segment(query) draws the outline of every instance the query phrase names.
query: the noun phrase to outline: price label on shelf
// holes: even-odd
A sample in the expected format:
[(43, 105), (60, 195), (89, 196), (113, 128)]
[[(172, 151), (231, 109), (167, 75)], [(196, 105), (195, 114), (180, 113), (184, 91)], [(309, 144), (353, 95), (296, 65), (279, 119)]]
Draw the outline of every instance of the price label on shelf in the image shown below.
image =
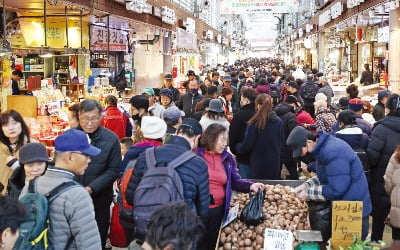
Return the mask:
[(264, 250), (292, 250), (293, 248), (293, 234), (291, 231), (281, 230), (271, 229), (267, 228), (265, 229), (264, 238)]

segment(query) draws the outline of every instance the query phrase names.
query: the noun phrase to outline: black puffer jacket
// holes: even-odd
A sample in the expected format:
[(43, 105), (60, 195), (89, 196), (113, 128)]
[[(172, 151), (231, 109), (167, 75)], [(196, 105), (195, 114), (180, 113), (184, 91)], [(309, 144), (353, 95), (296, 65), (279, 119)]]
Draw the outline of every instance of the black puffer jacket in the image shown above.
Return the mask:
[(202, 95), (198, 93), (194, 95), (193, 95), (190, 93), (185, 93), (185, 94), (181, 96), (179, 100), (176, 104), (177, 107), (185, 112), (185, 117), (188, 118), (192, 117), (192, 116), (195, 112), (195, 108), (197, 103), (200, 102), (203, 97)]
[(286, 145), (286, 142), (288, 137), (290, 133), (297, 125), (298, 124), (296, 116), (294, 112), (294, 108), (288, 104), (284, 103), (280, 103), (282, 104), (277, 105), (274, 110), (276, 114), (280, 117), (283, 123), (283, 139), (281, 149), (281, 159), (289, 159), (289, 161), (292, 157), (292, 151), (290, 147)]
[(239, 163), (243, 163), (250, 164), (250, 153), (242, 154), (237, 153), (236, 148), (236, 144), (244, 140), (245, 133), (247, 125), (247, 121), (254, 115), (255, 111), (255, 104), (251, 103), (242, 107), (240, 111), (235, 114), (230, 125), (229, 130), (229, 146), (232, 153), (236, 156)]
[[(115, 133), (101, 126), (95, 131), (95, 132), (89, 135), (92, 145), (101, 149), (101, 153), (97, 156), (91, 157), (91, 161), (88, 165), (88, 167), (83, 175), (76, 175), (74, 179), (83, 186), (89, 186), (93, 189), (92, 197), (95, 209), (110, 205), (113, 197), (113, 183), (118, 178), (121, 164), (121, 152), (119, 140)], [(82, 130), (79, 126), (78, 129)]]
[(375, 123), (370, 136), (370, 141), (367, 148), (368, 160), (371, 170), (371, 178), (370, 189), (372, 201), (375, 207), (390, 208), (390, 201), (386, 194), (384, 187), (384, 181), (383, 177), (385, 173), (387, 165), (397, 145), (400, 144), (400, 117), (388, 115), (379, 121)]
[[(176, 169), (181, 179), (183, 186), (184, 199), (186, 204), (201, 217), (204, 222), (208, 215), (209, 199), (209, 186), (208, 167), (204, 160), (201, 157), (197, 156)], [(155, 149), (155, 156), (157, 164), (156, 167), (161, 166), (175, 159), (183, 153), (190, 149), (190, 146), (187, 140), (178, 136), (173, 136), (166, 145)], [(138, 159), (133, 174), (126, 191), (126, 196), (127, 202), (133, 205), (134, 193), (147, 169), (145, 162), (145, 155), (141, 154)]]

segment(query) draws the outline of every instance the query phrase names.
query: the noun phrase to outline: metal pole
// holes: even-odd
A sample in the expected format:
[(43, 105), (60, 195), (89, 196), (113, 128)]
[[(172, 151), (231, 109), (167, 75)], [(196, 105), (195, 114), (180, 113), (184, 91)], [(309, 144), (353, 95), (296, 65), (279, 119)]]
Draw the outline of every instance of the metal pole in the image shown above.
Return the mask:
[(45, 47), (47, 47), (47, 19), (46, 21), (47, 13), (46, 0), (42, 1), (44, 2), (44, 29), (45, 43)]
[(65, 6), (65, 15), (66, 31), (66, 36), (67, 44), (67, 48), (69, 48), (69, 42), (68, 27), (68, 17), (67, 10), (67, 6)]
[(6, 13), (5, 0), (1, 1), (3, 2), (3, 13), (2, 11), (3, 17), (2, 16), (3, 20), (3, 42), (2, 46), (5, 46), (6, 44), (5, 40), (6, 42)]
[(83, 29), (82, 14), (82, 8), (80, 11), (80, 47), (83, 48)]
[(107, 16), (107, 66), (109, 66), (109, 59), (110, 43), (110, 27), (109, 23), (110, 21), (110, 17), (108, 14)]

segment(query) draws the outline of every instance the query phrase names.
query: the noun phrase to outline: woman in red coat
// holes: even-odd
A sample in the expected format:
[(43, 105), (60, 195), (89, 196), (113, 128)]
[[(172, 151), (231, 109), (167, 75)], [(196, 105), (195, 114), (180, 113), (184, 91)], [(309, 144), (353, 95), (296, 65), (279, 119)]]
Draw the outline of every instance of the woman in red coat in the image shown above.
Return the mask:
[(286, 98), (285, 102), (293, 106), (296, 114), (296, 116), (298, 123), (299, 126), (304, 126), (311, 125), (315, 124), (315, 122), (311, 115), (303, 109), (301, 105), (298, 101), (296, 97), (292, 95), (288, 95)]

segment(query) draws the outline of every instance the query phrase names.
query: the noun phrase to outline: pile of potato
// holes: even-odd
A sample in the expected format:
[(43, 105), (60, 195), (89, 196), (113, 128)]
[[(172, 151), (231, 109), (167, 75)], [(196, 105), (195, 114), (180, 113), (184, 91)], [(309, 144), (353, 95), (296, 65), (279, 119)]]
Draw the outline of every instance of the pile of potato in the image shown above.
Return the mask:
[[(222, 250), (254, 250), (262, 249), (264, 242), (264, 229), (267, 228), (293, 231), (298, 230), (310, 230), (307, 218), (308, 208), (306, 203), (297, 198), (291, 187), (277, 184), (279, 185), (266, 185), (266, 192), (263, 209), (264, 222), (257, 226), (248, 226), (239, 220), (239, 218), (234, 221), (223, 229), (222, 229), (219, 240), (219, 249)], [(250, 201), (249, 194), (242, 193), (232, 199), (231, 206), (232, 207), (239, 203), (239, 212), (238, 217), (246, 204)]]

